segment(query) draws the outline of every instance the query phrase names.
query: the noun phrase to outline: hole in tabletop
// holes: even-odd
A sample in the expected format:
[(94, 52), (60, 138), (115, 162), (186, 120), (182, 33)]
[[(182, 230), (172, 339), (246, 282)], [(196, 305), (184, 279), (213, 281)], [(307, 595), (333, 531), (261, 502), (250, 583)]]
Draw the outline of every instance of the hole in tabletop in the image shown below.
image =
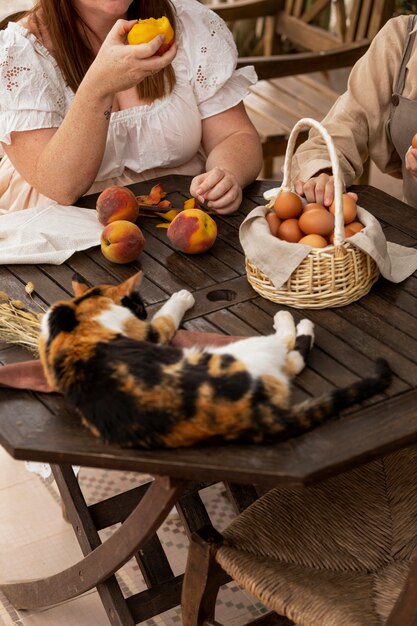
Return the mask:
[(226, 289), (218, 289), (220, 290), (215, 290), (207, 293), (207, 298), (211, 301), (232, 301), (236, 298), (237, 294), (235, 291)]

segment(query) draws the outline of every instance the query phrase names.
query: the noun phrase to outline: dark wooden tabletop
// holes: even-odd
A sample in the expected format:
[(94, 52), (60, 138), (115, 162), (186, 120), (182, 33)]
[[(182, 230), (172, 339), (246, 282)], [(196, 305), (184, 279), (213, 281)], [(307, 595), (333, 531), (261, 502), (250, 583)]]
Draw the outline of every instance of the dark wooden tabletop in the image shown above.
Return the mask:
[[(308, 366), (296, 380), (293, 395), (296, 400), (319, 394), (335, 386), (343, 386), (373, 371), (375, 358), (382, 356), (388, 360), (394, 372), (394, 380), (387, 392), (348, 412), (339, 420), (325, 425), (305, 435), (274, 446), (232, 445), (165, 451), (123, 450), (103, 445), (81, 426), (78, 418), (59, 396), (7, 389), (0, 389), (0, 442), (15, 458), (63, 464), (67, 463), (130, 470), (196, 480), (223, 480), (249, 484), (299, 484), (321, 479), (336, 469), (340, 471), (394, 449), (417, 441), (417, 278), (415, 274), (400, 284), (394, 284), (380, 278), (366, 297), (345, 307), (320, 310), (290, 309), (295, 318), (308, 317), (316, 324), (316, 344), (309, 357)], [(126, 265), (112, 264), (105, 259), (99, 248), (77, 253), (62, 265), (16, 265), (0, 267), (1, 290), (24, 301), (31, 310), (35, 306), (23, 289), (28, 280), (35, 285), (34, 301), (43, 306), (71, 294), (71, 277), (75, 270), (92, 283), (120, 281), (141, 267), (145, 274), (141, 292), (150, 312), (154, 311), (176, 290), (186, 288), (194, 293), (197, 303), (187, 314), (183, 325), (185, 329), (244, 335), (272, 333), (272, 317), (281, 306), (259, 296), (246, 281), (243, 252), (239, 241), (238, 230), (244, 216), (256, 205), (265, 203), (261, 193), (275, 185), (270, 181), (258, 181), (246, 188), (241, 210), (233, 216), (217, 217), (218, 237), (210, 252), (199, 255), (186, 255), (175, 251), (167, 238), (166, 230), (157, 228), (155, 218), (139, 217), (138, 223), (146, 237), (145, 249), (138, 262)], [(380, 220), (388, 240), (407, 246), (417, 247), (417, 210), (372, 187), (356, 186), (360, 204)], [(161, 182), (174, 206), (182, 207), (183, 200), (189, 196), (189, 177), (170, 176), (130, 186), (136, 194), (148, 194), (154, 182)], [(0, 361), (4, 364), (27, 359), (29, 354), (16, 346), (0, 344)], [(84, 197), (80, 205), (94, 209), (97, 196)]]

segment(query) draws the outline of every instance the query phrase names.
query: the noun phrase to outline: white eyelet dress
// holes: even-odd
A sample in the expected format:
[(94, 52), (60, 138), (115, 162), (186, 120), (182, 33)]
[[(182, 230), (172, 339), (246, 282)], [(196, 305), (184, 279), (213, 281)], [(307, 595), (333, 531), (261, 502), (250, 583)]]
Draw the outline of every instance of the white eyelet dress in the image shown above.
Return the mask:
[[(235, 106), (243, 99), (257, 79), (253, 66), (236, 70), (237, 51), (231, 34), (226, 24), (213, 12), (196, 0), (174, 0), (177, 16), (177, 30), (178, 52), (173, 64), (176, 76), (176, 86), (170, 95), (149, 105), (137, 106), (112, 113), (103, 160), (95, 182), (87, 193), (97, 192), (111, 185), (124, 185), (172, 173), (195, 175), (205, 170), (205, 159), (201, 146), (202, 120)], [(11, 133), (43, 128), (58, 128), (72, 104), (74, 94), (66, 84), (53, 57), (33, 34), (17, 23), (11, 23), (0, 34), (0, 141), (7, 145), (11, 143)], [(21, 177), (5, 155), (0, 162), (0, 214), (35, 206), (50, 206), (51, 200), (40, 194)]]

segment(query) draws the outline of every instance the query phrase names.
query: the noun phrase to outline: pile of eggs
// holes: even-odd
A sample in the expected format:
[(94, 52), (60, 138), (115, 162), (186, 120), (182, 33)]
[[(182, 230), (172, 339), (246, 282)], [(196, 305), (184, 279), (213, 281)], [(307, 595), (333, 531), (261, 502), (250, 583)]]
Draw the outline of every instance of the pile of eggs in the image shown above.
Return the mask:
[[(288, 191), (282, 191), (277, 197), (272, 210), (265, 215), (272, 235), (288, 242), (299, 243), (318, 248), (322, 248), (333, 243), (335, 202), (329, 208), (317, 203), (304, 204), (300, 196), (294, 192)], [(360, 222), (356, 221), (357, 211), (356, 203), (353, 197), (347, 194), (342, 195), (345, 230), (344, 228), (344, 237), (347, 238), (363, 229), (364, 225)]]

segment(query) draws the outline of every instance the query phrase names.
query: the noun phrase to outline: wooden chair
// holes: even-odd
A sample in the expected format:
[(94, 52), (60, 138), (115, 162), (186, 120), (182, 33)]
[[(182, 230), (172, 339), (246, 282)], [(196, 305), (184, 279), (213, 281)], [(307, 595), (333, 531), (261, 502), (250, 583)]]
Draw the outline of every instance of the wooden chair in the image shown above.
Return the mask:
[[(262, 140), (264, 159), (263, 178), (271, 178), (273, 171), (273, 158), (285, 154), (289, 133), (296, 122), (302, 117), (310, 117), (321, 121), (345, 87), (347, 73), (342, 82), (342, 88), (336, 88), (332, 71), (338, 68), (350, 68), (366, 51), (377, 32), (393, 14), (395, 0), (353, 0), (350, 11), (346, 13), (344, 0), (253, 0), (239, 0), (227, 4), (212, 3), (208, 5), (231, 26), (238, 20), (252, 20), (256, 17), (265, 19), (264, 38), (264, 56), (239, 57), (238, 67), (254, 64), (259, 80), (245, 100), (246, 109)], [(329, 17), (331, 4), (335, 5), (335, 32), (330, 32)], [(306, 133), (299, 135), (299, 142), (305, 141)], [(283, 53), (290, 47), (292, 51)]]
[(222, 626), (214, 619), (217, 592), (226, 572), (241, 586), (275, 612), (249, 623), (254, 625), (341, 626), (417, 626), (417, 491), (416, 486), (417, 450), (415, 446), (394, 453), (318, 484), (299, 489), (281, 488), (269, 491), (239, 515), (221, 535), (211, 528), (192, 535), (182, 593), (183, 626)]

